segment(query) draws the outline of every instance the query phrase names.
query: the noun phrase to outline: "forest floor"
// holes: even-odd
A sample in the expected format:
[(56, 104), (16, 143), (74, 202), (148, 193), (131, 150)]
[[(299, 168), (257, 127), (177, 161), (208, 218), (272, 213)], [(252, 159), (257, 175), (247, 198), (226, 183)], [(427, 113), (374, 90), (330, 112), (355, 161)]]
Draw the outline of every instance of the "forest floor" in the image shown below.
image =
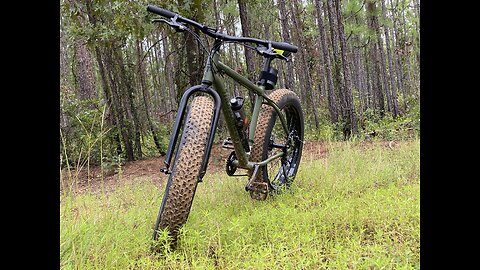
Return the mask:
[[(133, 181), (139, 177), (150, 177), (155, 184), (160, 184), (167, 179), (164, 174), (159, 171), (164, 167), (165, 156), (149, 158), (139, 160), (126, 162), (120, 169), (115, 171), (113, 169), (108, 172), (104, 172), (103, 181), (102, 178), (102, 170), (100, 166), (91, 166), (87, 170), (86, 166), (78, 170), (72, 169), (69, 174), (67, 170), (63, 170), (61, 179), (60, 192), (67, 189), (76, 194), (81, 194), (86, 192), (111, 191), (115, 190), (115, 188), (124, 183)], [(212, 173), (225, 172), (225, 161), (231, 150), (222, 148), (220, 143), (213, 145), (206, 174)], [(307, 156), (316, 160), (326, 157), (328, 151), (324, 141), (305, 141), (303, 152), (303, 157)], [(392, 148), (401, 143), (396, 141), (361, 141), (359, 143), (362, 148), (366, 148), (381, 144), (381, 147)]]

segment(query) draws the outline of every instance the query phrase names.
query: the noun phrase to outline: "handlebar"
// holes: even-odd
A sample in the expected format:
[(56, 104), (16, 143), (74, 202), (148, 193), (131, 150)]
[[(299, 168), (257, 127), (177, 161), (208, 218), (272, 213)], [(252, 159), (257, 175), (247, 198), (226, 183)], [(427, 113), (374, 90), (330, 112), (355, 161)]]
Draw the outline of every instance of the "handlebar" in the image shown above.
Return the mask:
[(177, 15), (176, 13), (163, 9), (153, 5), (148, 5), (147, 7), (147, 11), (148, 11), (167, 18), (172, 18), (176, 15)]
[(294, 53), (296, 53), (298, 51), (298, 47), (294, 45), (284, 42), (277, 42), (271, 41), (272, 47), (282, 50), (287, 51)]
[(218, 32), (214, 29), (187, 18), (185, 18), (176, 13), (163, 9), (153, 5), (147, 5), (147, 11), (168, 18), (172, 18), (178, 22), (182, 23), (186, 23), (191, 25), (197, 28), (206, 34), (217, 39), (228, 41), (249, 42), (269, 47), (269, 44), (274, 48), (294, 53), (298, 52), (298, 47), (294, 45), (284, 42), (278, 42), (246, 37), (239, 37), (231, 36)]

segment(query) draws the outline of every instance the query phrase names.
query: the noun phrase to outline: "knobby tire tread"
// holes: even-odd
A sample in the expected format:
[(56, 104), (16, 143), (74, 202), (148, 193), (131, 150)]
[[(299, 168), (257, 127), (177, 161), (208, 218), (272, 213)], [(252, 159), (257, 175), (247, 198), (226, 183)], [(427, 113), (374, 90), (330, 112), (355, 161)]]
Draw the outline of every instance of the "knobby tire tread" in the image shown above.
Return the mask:
[[(265, 148), (265, 140), (267, 135), (273, 127), (274, 122), (278, 117), (273, 117), (276, 113), (274, 108), (266, 104), (263, 104), (260, 111), (254, 137), (254, 142), (252, 146), (250, 160), (254, 162), (261, 162), (264, 158), (264, 151), (268, 151)], [(273, 100), (275, 103), (280, 104), (282, 100), (282, 102), (287, 102), (288, 99), (295, 99), (299, 100), (298, 96), (293, 91), (286, 89), (277, 89), (269, 94), (269, 98)], [(264, 170), (268, 169), (265, 165), (264, 167), (259, 168), (255, 181), (256, 182), (260, 182), (269, 183), (269, 180), (265, 176)], [(250, 192), (251, 198), (258, 200), (263, 200), (267, 197), (260, 197)], [(249, 172), (249, 178), (252, 178), (253, 170)]]
[(179, 147), (167, 185), (164, 197), (162, 201), (162, 208), (160, 214), (159, 231), (167, 227), (174, 241), (176, 241), (180, 227), (186, 223), (193, 200), (198, 182), (198, 175), (199, 175), (211, 125), (214, 111), (214, 101), (206, 96), (195, 96), (191, 103), (190, 110), (187, 115)]

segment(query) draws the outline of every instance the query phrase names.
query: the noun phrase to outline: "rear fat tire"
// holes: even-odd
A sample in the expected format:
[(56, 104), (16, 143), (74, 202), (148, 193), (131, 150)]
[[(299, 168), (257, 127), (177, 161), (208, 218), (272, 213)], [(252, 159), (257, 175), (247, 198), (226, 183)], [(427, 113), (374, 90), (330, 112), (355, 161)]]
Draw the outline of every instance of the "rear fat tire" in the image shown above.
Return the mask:
[[(281, 123), (274, 108), (263, 103), (259, 116), (257, 126), (255, 132), (254, 141), (251, 152), (251, 161), (255, 162), (259, 162), (264, 160), (268, 157), (269, 147), (272, 132), (276, 122), (281, 126)], [(299, 98), (294, 92), (286, 89), (278, 89), (269, 94), (269, 96), (278, 106), (283, 113), (285, 108), (289, 109), (291, 115), (293, 115), (296, 120), (294, 124), (298, 133), (299, 140), (298, 145), (298, 156), (295, 161), (295, 165), (291, 174), (291, 181), (294, 178), (298, 170), (302, 152), (304, 131), (304, 119)], [(267, 183), (267, 188), (271, 191), (276, 189), (271, 182), (276, 175), (268, 175), (268, 167), (271, 163), (259, 168), (254, 182), (260, 182)], [(266, 199), (267, 195), (250, 191), (250, 194), (253, 199), (260, 200)], [(249, 178), (252, 178), (253, 170), (249, 172)], [(284, 186), (287, 188), (292, 184), (287, 182)]]
[(180, 227), (186, 223), (194, 197), (197, 185), (203, 157), (213, 119), (214, 107), (213, 100), (206, 96), (197, 96), (192, 99), (189, 111), (187, 114), (181, 140), (174, 161), (172, 170), (167, 183), (156, 225), (153, 237), (156, 241), (157, 230), (168, 228), (169, 233), (174, 243), (176, 242)]

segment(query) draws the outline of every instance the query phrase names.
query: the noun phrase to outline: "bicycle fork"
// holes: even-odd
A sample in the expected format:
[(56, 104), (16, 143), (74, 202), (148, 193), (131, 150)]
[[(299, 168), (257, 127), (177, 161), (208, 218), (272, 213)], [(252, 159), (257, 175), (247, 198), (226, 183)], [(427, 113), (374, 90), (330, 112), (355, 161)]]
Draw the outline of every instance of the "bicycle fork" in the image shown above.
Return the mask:
[(180, 129), (184, 118), (187, 105), (189, 98), (194, 94), (199, 92), (209, 94), (214, 100), (214, 114), (212, 123), (204, 154), (202, 161), (200, 172), (198, 176), (198, 182), (202, 182), (202, 179), (205, 175), (211, 150), (214, 138), (215, 132), (220, 114), (221, 104), (221, 100), (219, 94), (208, 86), (209, 85), (204, 84), (200, 85), (194, 86), (186, 90), (182, 96), (178, 109), (168, 147), (166, 154), (166, 157), (164, 163), (166, 168), (161, 168), (160, 171), (166, 174), (171, 174), (170, 166), (171, 161), (175, 147), (177, 143), (178, 138), (180, 135)]

